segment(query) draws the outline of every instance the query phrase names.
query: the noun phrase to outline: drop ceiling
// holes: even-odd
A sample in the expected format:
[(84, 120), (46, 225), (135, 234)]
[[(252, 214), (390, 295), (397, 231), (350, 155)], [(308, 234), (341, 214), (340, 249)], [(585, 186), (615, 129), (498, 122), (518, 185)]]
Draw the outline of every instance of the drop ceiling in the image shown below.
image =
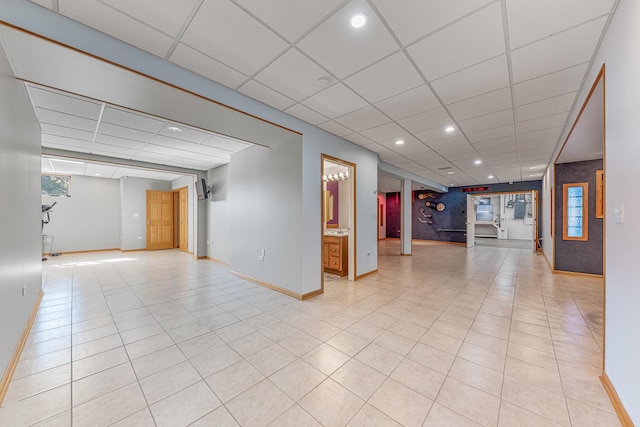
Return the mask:
[[(539, 0), (450, 1), (444, 0), (335, 0), (313, 1), (287, 0), (192, 0), (177, 2), (142, 0), (38, 0), (41, 5), (297, 117), (377, 153), (383, 161), (446, 186), (539, 179), (551, 159), (581, 86), (592, 84), (583, 80), (618, 0)], [(204, 145), (204, 141), (183, 140), (178, 144), (161, 144), (167, 136), (164, 126), (153, 134), (157, 144), (148, 140), (135, 151), (119, 155), (144, 156), (150, 144), (160, 147), (154, 155), (199, 161), (197, 151), (180, 148), (185, 143)], [(366, 26), (355, 30), (348, 22), (355, 12), (365, 13), (368, 19)], [(102, 148), (109, 140), (106, 135), (92, 142)], [(88, 138), (81, 128), (75, 139)], [(455, 127), (451, 133), (443, 131), (447, 126)]]
[(102, 102), (29, 83), (25, 83), (42, 131), (42, 143), (43, 147), (129, 160), (205, 171), (229, 162), (231, 154), (250, 146), (248, 143), (182, 124), (152, 116)]

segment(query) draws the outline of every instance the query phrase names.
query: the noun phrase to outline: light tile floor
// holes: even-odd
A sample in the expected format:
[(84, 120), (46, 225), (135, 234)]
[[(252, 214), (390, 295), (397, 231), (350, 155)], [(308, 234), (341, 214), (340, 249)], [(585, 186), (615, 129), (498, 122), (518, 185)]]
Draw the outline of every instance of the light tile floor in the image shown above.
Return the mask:
[(598, 378), (601, 371), (603, 281), (551, 274), (543, 258), (525, 250), (487, 247), (468, 248), (416, 241), (413, 257), (400, 257), (398, 240), (380, 242), (379, 272), (353, 284), (343, 278), (326, 284), (324, 295), (302, 302), (231, 276), (226, 267), (174, 251), (65, 255), (45, 262), (43, 276), (45, 296), (0, 413), (1, 426), (233, 426), (238, 425), (325, 426), (614, 426), (620, 424)]

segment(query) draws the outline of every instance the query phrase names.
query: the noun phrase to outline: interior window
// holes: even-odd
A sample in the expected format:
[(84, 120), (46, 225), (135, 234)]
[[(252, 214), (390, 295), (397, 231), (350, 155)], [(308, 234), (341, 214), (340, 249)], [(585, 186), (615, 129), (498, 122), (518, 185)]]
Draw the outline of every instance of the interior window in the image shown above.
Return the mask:
[(588, 240), (588, 202), (587, 198), (588, 192), (588, 183), (563, 184), (563, 240), (579, 240), (584, 241)]

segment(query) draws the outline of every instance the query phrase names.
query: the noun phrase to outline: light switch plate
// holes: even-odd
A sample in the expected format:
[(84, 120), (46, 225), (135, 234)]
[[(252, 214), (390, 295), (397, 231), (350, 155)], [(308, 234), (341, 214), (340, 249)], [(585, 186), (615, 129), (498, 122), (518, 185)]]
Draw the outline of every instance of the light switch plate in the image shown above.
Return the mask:
[(623, 204), (617, 204), (619, 205), (615, 205), (613, 210), (614, 212), (614, 217), (615, 223), (623, 223), (624, 221), (624, 211)]

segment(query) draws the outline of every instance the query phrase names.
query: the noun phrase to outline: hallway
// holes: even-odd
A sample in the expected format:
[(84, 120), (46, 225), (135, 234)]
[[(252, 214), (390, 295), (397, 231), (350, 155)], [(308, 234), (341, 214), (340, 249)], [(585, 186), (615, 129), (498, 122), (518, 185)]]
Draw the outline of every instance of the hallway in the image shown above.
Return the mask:
[(325, 284), (325, 294), (304, 303), (230, 275), (227, 267), (174, 251), (89, 253), (52, 258), (43, 265), (44, 299), (0, 413), (0, 425), (99, 426), (267, 425), (288, 426), (340, 425), (473, 426), (563, 426), (620, 425), (598, 377), (601, 372), (603, 300), (602, 280), (551, 274), (544, 258), (527, 250), (486, 247), (471, 247), (414, 241), (412, 257), (399, 257), (399, 240), (380, 241), (379, 272), (352, 283), (343, 278)]

